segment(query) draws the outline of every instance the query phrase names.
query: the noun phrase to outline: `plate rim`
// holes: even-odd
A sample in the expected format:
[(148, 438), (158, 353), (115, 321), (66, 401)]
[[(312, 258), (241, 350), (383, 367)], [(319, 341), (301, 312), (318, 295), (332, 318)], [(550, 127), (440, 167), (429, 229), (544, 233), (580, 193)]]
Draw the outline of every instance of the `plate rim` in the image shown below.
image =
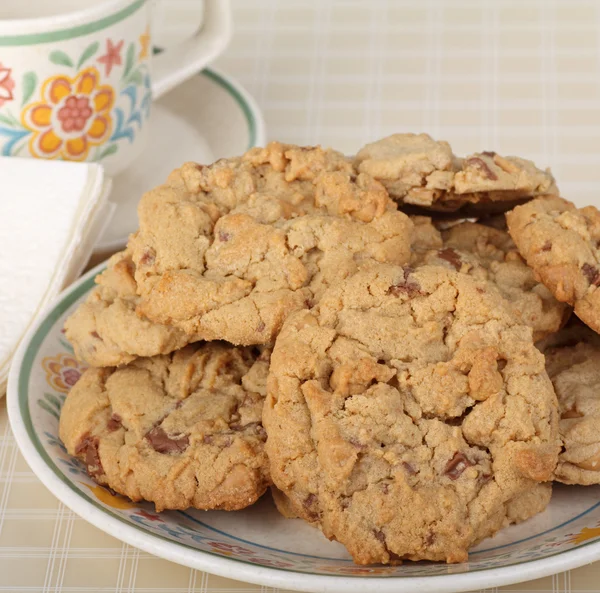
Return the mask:
[[(21, 342), (14, 356), (9, 375), (7, 393), (7, 409), (10, 425), (20, 451), (35, 475), (54, 496), (79, 516), (102, 531), (126, 543), (169, 561), (216, 575), (257, 584), (309, 592), (347, 593), (362, 592), (366, 583), (376, 593), (407, 593), (417, 588), (424, 593), (453, 593), (484, 587), (507, 585), (543, 577), (574, 568), (600, 559), (600, 540), (587, 542), (572, 550), (557, 553), (541, 559), (531, 560), (496, 568), (483, 569), (470, 572), (430, 576), (385, 577), (364, 575), (345, 576), (335, 575), (319, 575), (257, 565), (195, 549), (152, 533), (129, 523), (83, 497), (46, 462), (30, 435), (27, 422), (31, 423), (31, 418), (24, 418), (20, 408), (30, 405), (27, 396), (29, 376), (25, 363), (27, 357), (35, 358), (41, 342), (62, 314), (67, 300), (79, 298), (79, 292), (107, 265), (103, 261), (62, 292), (38, 317)], [(37, 341), (38, 333), (47, 324), (49, 329)]]
[[(198, 72), (195, 76), (202, 76), (223, 89), (232, 97), (244, 116), (247, 127), (248, 142), (245, 151), (257, 146), (264, 146), (266, 142), (266, 125), (263, 113), (256, 100), (250, 93), (236, 78), (213, 66), (208, 66)], [(93, 247), (94, 251), (100, 253), (108, 252), (112, 250), (116, 251), (122, 249), (127, 240), (127, 236), (103, 242), (101, 238)], [(109, 194), (108, 200), (112, 199)], [(164, 96), (168, 99), (168, 94)]]

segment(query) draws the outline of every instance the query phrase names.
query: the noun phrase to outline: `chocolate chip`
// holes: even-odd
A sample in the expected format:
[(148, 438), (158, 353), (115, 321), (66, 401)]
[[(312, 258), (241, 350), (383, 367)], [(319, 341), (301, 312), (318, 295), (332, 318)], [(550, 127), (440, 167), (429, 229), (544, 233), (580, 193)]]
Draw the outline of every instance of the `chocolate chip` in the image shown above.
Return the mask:
[(384, 494), (388, 494), (389, 490), (389, 484), (387, 483), (383, 483), (381, 486), (381, 488)]
[(495, 151), (483, 151), (482, 154), (492, 158), (497, 154)]
[(114, 413), (113, 413), (110, 418), (107, 424), (107, 427), (110, 432), (115, 431), (119, 429), (122, 425), (122, 419), (118, 414)]
[(436, 539), (436, 534), (432, 531), (431, 530), (426, 534), (424, 542), (425, 541), (425, 546), (432, 546), (434, 543)]
[(473, 157), (466, 160), (465, 164), (473, 167), (477, 169), (487, 178), (491, 180), (498, 180), (497, 176), (489, 167), (484, 160), (478, 157)]
[(319, 517), (319, 513), (312, 508), (317, 502), (317, 495), (310, 493), (304, 501), (303, 505), (308, 515), (311, 519), (316, 521)]
[(86, 433), (82, 438), (75, 450), (76, 455), (83, 456), (87, 469), (87, 471), (91, 478), (96, 479), (104, 475), (104, 471), (102, 465), (99, 455), (99, 442), (98, 438)]
[(182, 435), (175, 437), (170, 437), (160, 426), (156, 426), (147, 433), (145, 437), (157, 453), (166, 454), (181, 453), (186, 450), (189, 444), (189, 439), (187, 435)]
[(583, 272), (587, 278), (590, 284), (597, 286), (600, 284), (600, 271), (595, 266), (585, 263), (581, 268)]
[(259, 332), (265, 331), (264, 330), (266, 326), (265, 323), (261, 320), (257, 326), (256, 331)]
[(416, 469), (410, 463), (406, 462), (402, 462), (402, 465), (403, 467), (409, 475), (416, 475), (417, 473)]
[(340, 500), (340, 504), (341, 508), (345, 510), (346, 509), (350, 506), (352, 500), (351, 497), (343, 496), (341, 496)]
[(466, 468), (475, 465), (461, 452), (456, 452), (453, 457), (446, 465), (444, 472), (450, 479), (455, 480), (459, 478)]
[(203, 438), (203, 442), (206, 444), (212, 444), (214, 440), (214, 436), (212, 435), (205, 435)]
[(542, 252), (546, 252), (551, 251), (552, 247), (552, 244), (550, 240), (547, 240), (544, 244), (541, 249)]
[(462, 261), (459, 254), (455, 250), (451, 248), (446, 248), (438, 251), (438, 257), (446, 261), (452, 265), (459, 272), (462, 266)]
[(219, 231), (218, 236), (220, 241), (223, 242), (228, 242), (231, 238), (231, 234), (228, 233), (223, 231)]
[(374, 529), (373, 532), (374, 535), (378, 541), (385, 544), (386, 539), (384, 534), (383, 531)]
[(317, 496), (311, 492), (304, 501), (303, 504), (306, 508), (310, 508), (317, 500)]
[(408, 266), (403, 269), (404, 276), (403, 281), (393, 285), (388, 289), (388, 293), (394, 296), (398, 296), (405, 294), (410, 297), (411, 297), (423, 294), (421, 291), (421, 286), (416, 281), (408, 279), (414, 270)]
[(140, 266), (141, 265), (150, 265), (154, 264), (155, 260), (155, 254), (154, 250), (150, 249), (146, 249), (143, 254), (139, 261)]
[(90, 332), (90, 334), (93, 338), (100, 339), (101, 339), (99, 334), (95, 331)]

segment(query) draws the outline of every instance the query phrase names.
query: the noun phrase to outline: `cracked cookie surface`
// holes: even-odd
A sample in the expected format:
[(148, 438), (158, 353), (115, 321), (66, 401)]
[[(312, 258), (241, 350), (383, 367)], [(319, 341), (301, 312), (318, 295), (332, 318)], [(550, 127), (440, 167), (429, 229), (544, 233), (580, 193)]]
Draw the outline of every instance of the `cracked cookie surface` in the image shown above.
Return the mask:
[(558, 300), (572, 305), (577, 316), (595, 331), (600, 331), (600, 242), (600, 212), (591, 205), (578, 210), (573, 203), (561, 198), (553, 196), (536, 199), (506, 214), (509, 232), (519, 251), (536, 275), (549, 289)]
[(98, 286), (93, 289), (86, 299), (65, 322), (65, 335), (73, 347), (76, 357), (92, 366), (118, 366), (129, 363), (138, 356), (149, 356), (168, 353), (189, 344), (189, 338), (180, 330), (171, 326), (155, 323), (135, 311), (139, 302), (135, 277), (135, 269), (129, 249), (116, 254), (109, 260), (107, 269), (96, 277), (95, 281)]
[(315, 148), (303, 148), (273, 143), (264, 149), (253, 149), (242, 158), (219, 161), (209, 168), (189, 164), (172, 174), (168, 183), (145, 195), (139, 206), (140, 232), (130, 240), (140, 300), (137, 311), (155, 322), (179, 328), (188, 335), (190, 341), (224, 339), (235, 344), (262, 344), (273, 340), (287, 315), (314, 303), (326, 287), (344, 279), (366, 261), (405, 263), (409, 260), (412, 224), (406, 215), (400, 212), (381, 184), (364, 173), (356, 175), (347, 159), (337, 152)]
[(555, 340), (556, 344), (544, 349), (547, 371), (553, 383), (558, 400), (560, 413), (559, 430), (563, 446), (558, 462), (554, 478), (562, 483), (585, 485), (600, 484), (600, 336), (586, 327), (577, 327), (573, 326), (564, 332), (560, 332)]
[[(556, 300), (547, 287), (536, 279), (533, 271), (525, 263), (508, 233), (499, 229), (467, 221), (454, 225), (440, 233), (442, 244), (436, 249), (413, 251), (413, 266), (422, 263), (441, 265), (470, 275), (480, 280), (487, 280), (497, 287), (501, 294), (509, 303), (518, 321), (532, 328), (535, 340), (539, 340), (560, 329), (570, 313), (570, 307)], [(421, 246), (433, 245), (434, 241), (421, 239)], [(415, 230), (426, 226), (415, 223)], [(421, 229), (420, 236), (425, 235), (425, 231)]]
[(423, 266), (417, 269), (382, 264), (369, 266), (334, 288), (329, 289), (315, 309), (294, 313), (285, 323), (273, 351), (263, 418), (273, 481), (286, 497), (283, 511), (318, 525), (326, 536), (344, 543), (357, 563), (397, 563), (403, 559), (463, 562), (471, 546), (511, 522), (529, 516), (524, 508), (541, 510), (544, 505), (533, 506), (526, 493), (552, 476), (559, 452), (557, 401), (544, 367), (544, 357), (533, 345), (530, 329), (515, 322), (513, 314), (489, 284), (440, 266)]
[(70, 454), (80, 458), (86, 464), (90, 477), (135, 501), (144, 500), (155, 502), (157, 510), (187, 508), (237, 510), (254, 503), (270, 485), (268, 464), (264, 449), (265, 433), (261, 423), (270, 350), (263, 348), (236, 348), (224, 343), (214, 342), (190, 345), (169, 355), (138, 359), (122, 368), (89, 368), (67, 396), (60, 418), (60, 436)]
[(462, 158), (456, 157), (447, 142), (434, 140), (426, 134), (396, 134), (366, 145), (356, 154), (355, 165), (358, 171), (367, 173), (384, 184), (392, 197), (402, 204), (434, 210), (450, 212), (468, 210), (470, 214), (502, 211), (511, 208), (516, 203), (543, 194), (558, 194), (554, 179), (549, 170), (540, 170), (531, 161), (513, 156), (503, 157), (494, 152), (481, 152)]
[(271, 343), (288, 313), (312, 305), (327, 286), (353, 273), (365, 260), (405, 263), (409, 258), (413, 223), (393, 204), (382, 185), (363, 174), (355, 175), (349, 161), (339, 153), (318, 148), (299, 148), (273, 143), (264, 149), (253, 149), (241, 158), (223, 159), (206, 167), (189, 162), (171, 174), (167, 183), (144, 195), (139, 207), (142, 230), (131, 236), (127, 250), (110, 261), (108, 269), (96, 279), (99, 285), (66, 322), (67, 338), (73, 343), (77, 357), (95, 366), (125, 365), (137, 356), (164, 354), (200, 339), (224, 339), (237, 344)]

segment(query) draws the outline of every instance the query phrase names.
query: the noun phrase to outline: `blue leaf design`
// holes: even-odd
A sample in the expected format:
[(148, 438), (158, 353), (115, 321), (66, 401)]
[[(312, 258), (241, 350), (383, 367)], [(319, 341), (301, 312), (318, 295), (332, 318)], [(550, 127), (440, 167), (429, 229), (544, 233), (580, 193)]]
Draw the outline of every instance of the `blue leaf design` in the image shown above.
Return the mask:
[(11, 156), (14, 147), (19, 141), (27, 136), (31, 133), (29, 130), (19, 129), (12, 129), (4, 128), (0, 127), (0, 136), (4, 136), (9, 138), (9, 141), (3, 146), (2, 151), (2, 156)]
[(130, 116), (127, 121), (128, 126), (134, 123), (138, 123), (138, 124), (141, 128), (142, 122), (142, 115), (140, 111), (134, 111)]
[(130, 85), (121, 91), (121, 95), (128, 96), (131, 102), (130, 105), (130, 111), (134, 111), (137, 101), (137, 86)]
[(128, 138), (131, 143), (134, 139), (134, 130), (131, 128), (124, 127), (125, 117), (122, 109), (118, 108), (115, 111), (116, 121), (116, 125), (110, 140), (115, 141), (124, 138)]
[(140, 103), (140, 107), (143, 111), (147, 113), (150, 107), (151, 99), (152, 101), (152, 96), (151, 92), (149, 92), (145, 94)]

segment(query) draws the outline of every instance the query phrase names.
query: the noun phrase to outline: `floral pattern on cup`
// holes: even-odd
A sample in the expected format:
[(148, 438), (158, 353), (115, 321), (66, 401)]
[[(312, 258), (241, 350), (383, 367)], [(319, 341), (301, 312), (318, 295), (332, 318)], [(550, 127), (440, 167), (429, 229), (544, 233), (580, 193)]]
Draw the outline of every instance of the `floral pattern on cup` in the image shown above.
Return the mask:
[[(118, 151), (121, 142), (133, 143), (137, 134), (149, 116), (151, 100), (150, 74), (148, 65), (150, 38), (147, 29), (139, 38), (137, 43), (131, 42), (125, 49), (125, 40), (106, 39), (103, 50), (99, 41), (92, 42), (79, 56), (72, 56), (61, 50), (54, 50), (47, 56), (51, 63), (62, 68), (62, 72), (40, 81), (35, 71), (25, 72), (20, 82), (21, 110), (18, 116), (9, 108), (0, 111), (0, 140), (4, 140), (1, 155), (16, 156), (27, 146), (31, 155), (39, 158), (81, 161), (86, 160), (100, 161)], [(0, 63), (0, 107), (15, 99), (13, 91), (18, 84), (10, 67)], [(118, 85), (114, 84), (114, 70), (119, 70)]]
[(15, 85), (15, 83), (11, 75), (12, 71), (10, 68), (4, 67), (0, 61), (0, 108), (7, 102), (13, 100), (13, 92)]
[(111, 86), (101, 84), (101, 76), (97, 68), (91, 67), (81, 71), (73, 78), (63, 75), (54, 76), (45, 81), (40, 89), (41, 100), (26, 105), (22, 112), (21, 119), (22, 126), (31, 132), (29, 143), (31, 153), (38, 158), (54, 158), (59, 157), (65, 160), (85, 160), (93, 146), (101, 146), (112, 133), (113, 121), (111, 114), (115, 101), (115, 91)]

